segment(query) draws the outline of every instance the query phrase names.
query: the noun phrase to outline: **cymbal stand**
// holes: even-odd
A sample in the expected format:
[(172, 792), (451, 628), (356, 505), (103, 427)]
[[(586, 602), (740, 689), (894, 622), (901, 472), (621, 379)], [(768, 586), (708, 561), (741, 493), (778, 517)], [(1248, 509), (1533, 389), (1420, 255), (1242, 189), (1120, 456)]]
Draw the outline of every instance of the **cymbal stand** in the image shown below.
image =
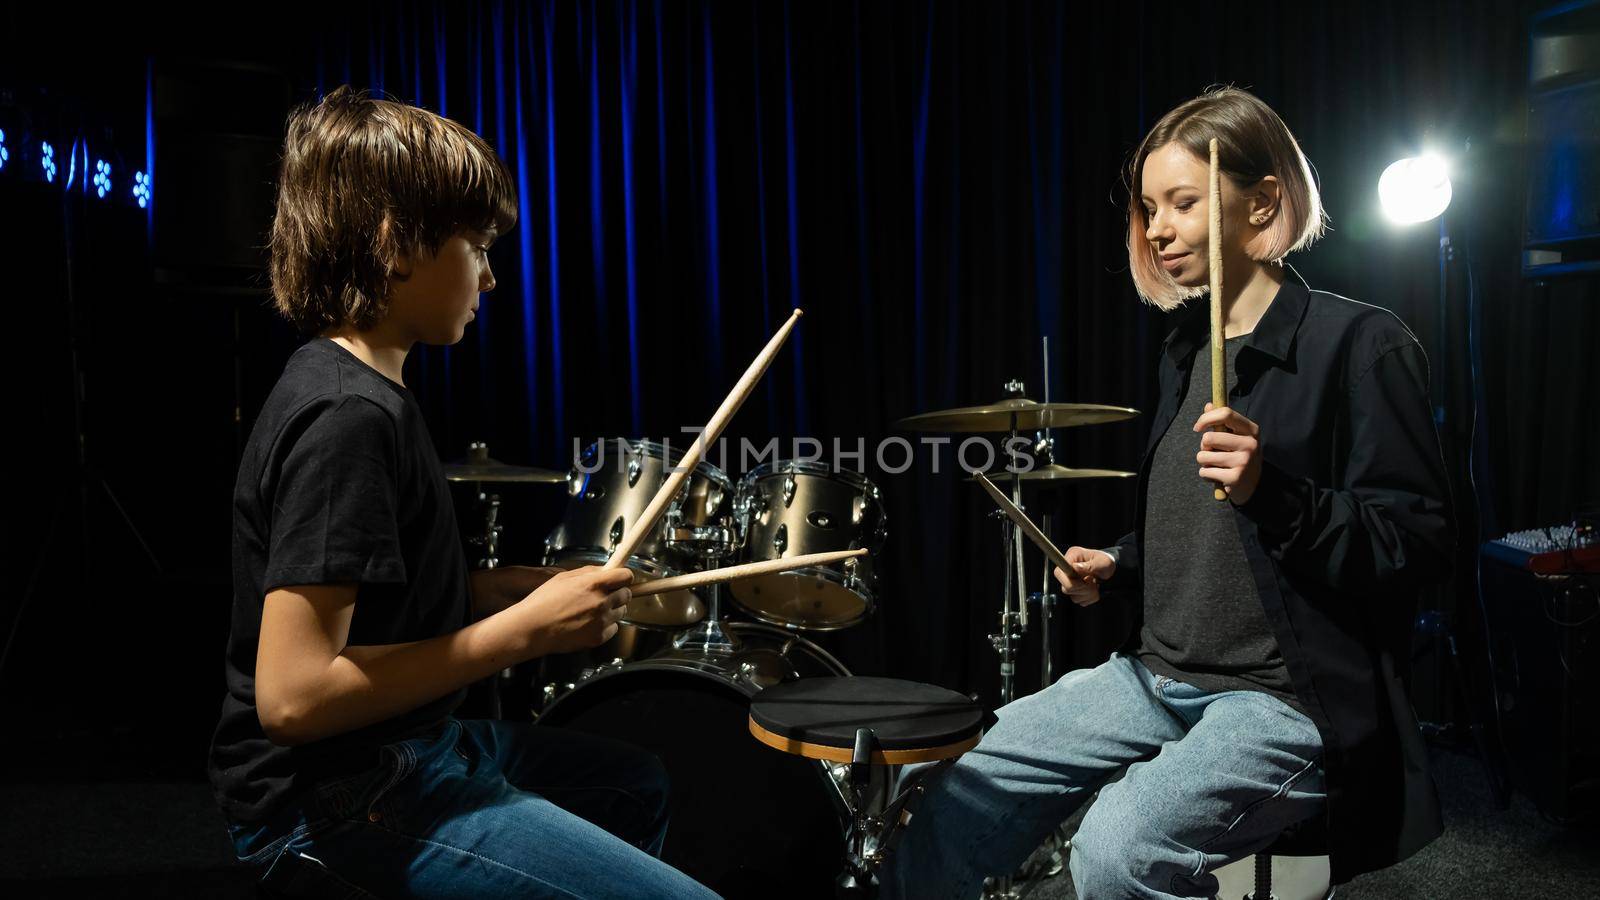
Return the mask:
[[(1003, 595), (999, 632), (988, 636), (1000, 657), (1000, 706), (1015, 700), (1015, 677), (1017, 646), (1025, 635), (1028, 625), (1021, 528), (997, 511), (990, 514), (1001, 521), (1003, 560)], [(1018, 455), (1012, 447), (1018, 435), (1017, 418), (1013, 412), (1008, 438), (1004, 445), (1015, 469)], [(1020, 479), (1012, 478), (1012, 501), (1022, 509)], [(1004, 386), (1008, 394), (1021, 397), (1024, 389), (1021, 382), (1013, 381)]]

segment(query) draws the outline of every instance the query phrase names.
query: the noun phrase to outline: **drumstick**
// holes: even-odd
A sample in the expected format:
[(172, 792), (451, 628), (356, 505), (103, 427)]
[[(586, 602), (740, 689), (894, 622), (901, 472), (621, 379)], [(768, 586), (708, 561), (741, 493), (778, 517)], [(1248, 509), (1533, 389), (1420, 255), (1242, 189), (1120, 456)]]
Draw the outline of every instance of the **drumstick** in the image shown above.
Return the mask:
[(1035, 524), (1003, 493), (994, 484), (985, 474), (977, 473), (976, 480), (992, 498), (1000, 508), (1045, 555), (1052, 563), (1066, 572), (1074, 572), (1079, 571)]
[(802, 313), (801, 309), (795, 308), (789, 318), (750, 365), (703, 430), (689, 447), (677, 467), (669, 467), (670, 473), (645, 510), (625, 533), (603, 567), (611, 570), (623, 565), (653, 527), (703, 456), (705, 447), (718, 439), (727, 423), (749, 395), (774, 358)]
[[(1222, 301), (1223, 284), (1221, 183), (1218, 161), (1218, 141), (1213, 137), (1209, 143), (1209, 233), (1208, 237), (1210, 294), (1212, 392), (1214, 410), (1226, 406), (1226, 371)], [(1220, 501), (1227, 500), (1227, 493), (1219, 486), (1214, 489), (1214, 499)]]
[(782, 572), (800, 568), (826, 565), (867, 554), (868, 549), (861, 548), (852, 550), (824, 552), (745, 564), (642, 582), (629, 588), (633, 597), (645, 596), (720, 583), (760, 575)]

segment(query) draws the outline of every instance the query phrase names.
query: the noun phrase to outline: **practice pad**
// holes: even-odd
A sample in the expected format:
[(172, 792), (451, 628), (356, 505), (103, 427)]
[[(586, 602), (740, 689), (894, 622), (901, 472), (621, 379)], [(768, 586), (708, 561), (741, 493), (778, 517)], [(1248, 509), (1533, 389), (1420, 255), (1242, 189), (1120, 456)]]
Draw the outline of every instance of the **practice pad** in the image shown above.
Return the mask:
[(872, 756), (873, 763), (894, 765), (943, 759), (964, 753), (978, 744), (987, 718), (984, 710), (970, 698), (942, 687), (898, 679), (871, 677), (825, 677), (807, 678), (766, 688), (751, 700), (750, 733), (771, 747), (810, 758), (841, 762), (851, 762), (858, 727), (872, 728), (876, 739)]

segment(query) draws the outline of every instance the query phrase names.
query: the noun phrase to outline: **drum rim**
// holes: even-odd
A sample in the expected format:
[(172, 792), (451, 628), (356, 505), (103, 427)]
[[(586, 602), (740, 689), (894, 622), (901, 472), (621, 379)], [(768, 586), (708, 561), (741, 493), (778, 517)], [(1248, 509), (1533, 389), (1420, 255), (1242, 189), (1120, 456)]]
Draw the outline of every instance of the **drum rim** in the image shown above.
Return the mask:
[(811, 460), (792, 459), (784, 460), (780, 459), (764, 463), (751, 470), (741, 478), (741, 484), (752, 485), (757, 481), (780, 474), (806, 474), (850, 483), (855, 486), (869, 489), (868, 496), (881, 506), (880, 491), (875, 482), (862, 473), (842, 468), (836, 469), (819, 462)]
[[(620, 442), (626, 444), (630, 452), (642, 456), (661, 459), (669, 463), (675, 463), (681, 460), (687, 448), (680, 449), (674, 448), (671, 453), (666, 452), (669, 447), (665, 443), (643, 438), (631, 439), (620, 437), (610, 437), (597, 440), (583, 447), (579, 454), (579, 460), (590, 449), (606, 442)], [(694, 473), (703, 475), (730, 492), (737, 482), (724, 470), (703, 458), (697, 462)], [(597, 474), (605, 469), (598, 469), (591, 473), (579, 473), (588, 476)], [(578, 471), (575, 463), (572, 472)]]
[[(550, 713), (586, 686), (613, 679), (625, 673), (672, 671), (692, 674), (699, 678), (720, 684), (750, 699), (764, 688), (753, 686), (743, 686), (732, 678), (736, 669), (712, 667), (714, 661), (730, 662), (733, 654), (706, 654), (696, 658), (682, 657), (675, 661), (665, 655), (674, 650), (670, 645), (651, 657), (630, 661), (594, 674), (559, 695), (540, 711), (535, 723), (543, 723)], [(723, 627), (734, 632), (751, 630), (789, 641), (796, 641), (834, 674), (819, 677), (855, 677), (844, 663), (823, 647), (784, 628), (762, 622), (726, 622)], [(703, 665), (685, 664), (697, 662)]]
[(816, 577), (834, 584), (863, 599), (861, 614), (851, 619), (817, 625), (808, 624), (766, 613), (745, 603), (740, 597), (737, 589), (739, 585), (730, 585), (727, 594), (740, 609), (767, 625), (780, 628), (822, 633), (839, 630), (857, 625), (867, 619), (875, 611), (876, 602), (875, 591), (868, 586), (858, 590), (846, 587), (835, 570), (815, 567), (805, 567), (774, 574)]

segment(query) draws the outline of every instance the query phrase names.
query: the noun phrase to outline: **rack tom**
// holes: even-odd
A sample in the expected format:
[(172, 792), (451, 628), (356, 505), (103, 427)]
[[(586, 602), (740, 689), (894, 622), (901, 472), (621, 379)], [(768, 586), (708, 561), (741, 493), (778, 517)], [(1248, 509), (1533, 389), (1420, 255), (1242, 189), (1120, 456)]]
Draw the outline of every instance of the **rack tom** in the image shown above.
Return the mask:
[(866, 477), (850, 471), (835, 471), (818, 463), (790, 460), (767, 463), (750, 472), (741, 483), (738, 508), (743, 527), (747, 561), (756, 562), (829, 551), (867, 548), (870, 554), (830, 566), (805, 568), (738, 580), (728, 586), (734, 601), (752, 616), (770, 623), (808, 630), (834, 630), (857, 623), (870, 613), (875, 603), (876, 580), (872, 559), (881, 548), (885, 535), (885, 514), (878, 488)]
[[(568, 476), (569, 499), (562, 521), (545, 541), (545, 563), (570, 568), (605, 564), (631, 524), (639, 518), (682, 457), (681, 451), (653, 441), (627, 441), (619, 438), (596, 442), (586, 447)], [(625, 563), (645, 580), (672, 576), (704, 568), (708, 560), (726, 558), (736, 549), (732, 515), (735, 485), (722, 470), (702, 459), (688, 475), (679, 494)], [(634, 599), (623, 621), (643, 628), (680, 629), (703, 620), (706, 604), (693, 591), (685, 590)]]

